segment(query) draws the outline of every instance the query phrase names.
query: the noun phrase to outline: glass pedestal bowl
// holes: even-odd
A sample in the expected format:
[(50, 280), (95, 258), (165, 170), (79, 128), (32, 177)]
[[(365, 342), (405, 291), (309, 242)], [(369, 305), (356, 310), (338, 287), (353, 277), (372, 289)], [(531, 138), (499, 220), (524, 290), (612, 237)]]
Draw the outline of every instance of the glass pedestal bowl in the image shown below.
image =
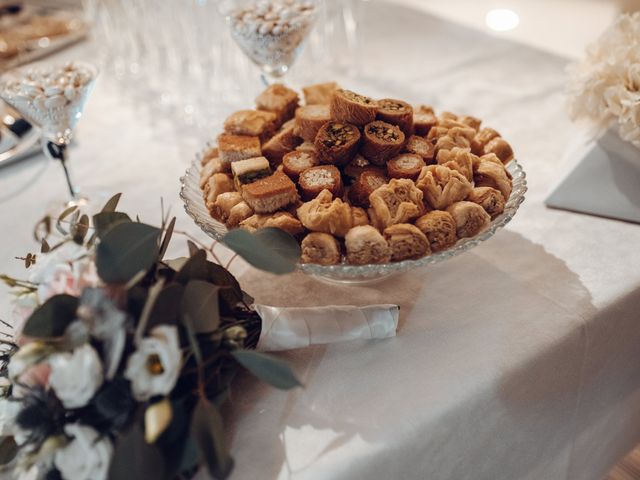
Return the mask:
[[(320, 280), (334, 283), (349, 284), (361, 284), (374, 283), (393, 275), (449, 259), (469, 250), (492, 237), (495, 233), (509, 223), (524, 200), (527, 189), (526, 174), (518, 162), (514, 160), (508, 164), (507, 169), (513, 179), (513, 191), (506, 204), (504, 212), (493, 220), (488, 228), (475, 237), (462, 239), (450, 248), (416, 260), (409, 260), (383, 264), (361, 265), (350, 265), (345, 263), (331, 266), (324, 266), (313, 264), (298, 264), (299, 270)], [(199, 185), (201, 162), (201, 154), (194, 161), (181, 179), (181, 187), (180, 196), (184, 203), (185, 211), (204, 232), (216, 240), (220, 240), (228, 231), (225, 225), (217, 221), (211, 217), (205, 205), (202, 191)]]

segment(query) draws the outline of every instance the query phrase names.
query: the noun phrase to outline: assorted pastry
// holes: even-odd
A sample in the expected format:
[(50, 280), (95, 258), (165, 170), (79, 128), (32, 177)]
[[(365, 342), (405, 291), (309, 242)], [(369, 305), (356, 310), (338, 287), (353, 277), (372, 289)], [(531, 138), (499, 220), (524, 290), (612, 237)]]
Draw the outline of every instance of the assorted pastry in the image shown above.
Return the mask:
[(503, 212), (512, 190), (512, 180), (506, 166), (514, 157), (512, 148), (495, 129), (483, 127), (480, 118), (443, 112), (438, 115), (431, 106), (415, 106), (398, 99), (377, 100), (340, 87), (334, 82), (303, 87), (304, 105), (297, 92), (281, 84), (270, 85), (256, 100), (256, 109), (236, 111), (227, 119), (214, 147), (203, 153), (200, 185), (210, 214), (229, 228), (242, 228), (252, 231), (265, 227), (281, 228), (300, 240), (302, 253), (301, 262), (323, 265), (348, 264), (356, 265), (377, 264), (421, 258), (452, 247), (458, 240), (479, 235)]

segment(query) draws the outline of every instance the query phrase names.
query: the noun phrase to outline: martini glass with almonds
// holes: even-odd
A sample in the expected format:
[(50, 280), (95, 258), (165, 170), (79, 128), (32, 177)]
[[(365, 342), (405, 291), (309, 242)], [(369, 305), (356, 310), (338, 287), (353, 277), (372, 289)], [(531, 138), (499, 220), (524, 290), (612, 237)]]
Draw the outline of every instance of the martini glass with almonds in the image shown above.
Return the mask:
[(231, 31), (231, 35), (243, 52), (257, 65), (261, 68), (263, 81), (268, 84), (284, 76), (298, 57), (313, 27), (318, 11), (317, 1), (305, 0), (233, 0), (222, 1), (221, 7)]
[(69, 204), (76, 204), (80, 199), (78, 190), (72, 180), (68, 166), (68, 155), (67, 148), (71, 141), (74, 128), (81, 117), (87, 99), (94, 85), (99, 70), (93, 65), (82, 62), (72, 62), (62, 65), (33, 67), (9, 73), (0, 79), (0, 97), (30, 122), (40, 129), (42, 147), (46, 157), (59, 161), (63, 168), (71, 200)]

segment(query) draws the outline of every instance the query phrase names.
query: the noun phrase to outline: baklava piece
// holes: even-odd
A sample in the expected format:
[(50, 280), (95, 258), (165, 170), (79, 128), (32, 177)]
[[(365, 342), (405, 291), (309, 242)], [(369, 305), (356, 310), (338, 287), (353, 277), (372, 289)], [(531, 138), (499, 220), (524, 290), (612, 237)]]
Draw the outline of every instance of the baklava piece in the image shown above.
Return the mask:
[(424, 233), (429, 242), (431, 251), (436, 252), (444, 250), (454, 245), (457, 240), (457, 226), (455, 221), (451, 214), (445, 211), (434, 210), (417, 219), (415, 223), (416, 227)]
[(370, 207), (369, 197), (376, 189), (384, 185), (389, 181), (384, 171), (380, 169), (370, 167), (361, 173), (351, 187), (348, 193), (349, 199), (353, 205), (360, 206), (366, 208)]
[(296, 187), (289, 177), (283, 173), (277, 172), (272, 175), (258, 180), (242, 187), (242, 196), (249, 206), (257, 213), (271, 213), (299, 200)]
[(293, 236), (301, 235), (305, 230), (301, 223), (291, 212), (279, 211), (272, 214), (255, 214), (244, 220), (240, 223), (240, 227), (253, 232), (259, 229), (271, 227), (280, 229), (288, 233)]
[(212, 217), (221, 222), (226, 224), (229, 218), (232, 208), (243, 202), (242, 195), (236, 191), (222, 193), (216, 198), (215, 202), (208, 208)]
[(478, 165), (474, 172), (474, 182), (476, 187), (489, 187), (494, 188), (501, 192), (505, 200), (508, 200), (511, 194), (512, 188), (512, 182), (505, 168), (501, 163), (497, 163), (494, 161), (485, 159), (482, 156)]
[(435, 145), (435, 149), (436, 155), (441, 150), (452, 150), (455, 148), (470, 148), (471, 143), (465, 136), (460, 135), (453, 137), (448, 134), (438, 139)]
[(314, 142), (304, 142), (296, 147), (296, 151), (315, 153), (316, 153)]
[(357, 207), (351, 207), (352, 226), (369, 225), (370, 223), (369, 217), (367, 213), (363, 208)]
[(402, 223), (406, 223), (424, 213), (423, 194), (421, 190), (417, 188), (412, 180), (406, 179), (392, 179), (389, 183), (378, 188), (370, 196), (370, 206), (369, 215), (374, 226), (381, 230), (389, 226)]
[(375, 228), (371, 226), (358, 226), (351, 229), (346, 235), (345, 241), (346, 253), (346, 259), (348, 263), (356, 265), (377, 264), (388, 263), (391, 259), (391, 250), (384, 236)]
[(391, 261), (401, 261), (411, 259), (419, 259), (431, 253), (429, 242), (424, 233), (415, 226), (411, 224), (398, 224), (386, 228), (383, 233), (384, 237), (387, 241), (391, 251)]
[(235, 191), (235, 187), (234, 182), (231, 176), (225, 173), (217, 173), (211, 176), (204, 189), (205, 200), (205, 204), (209, 210), (211, 209), (220, 194)]
[(426, 139), (435, 145), (436, 142), (441, 138), (447, 136), (449, 129), (444, 127), (439, 126), (435, 126), (430, 129), (428, 134), (426, 135)]
[(353, 92), (349, 90), (339, 89), (333, 93), (330, 104), (330, 110), (331, 118), (339, 122), (352, 124), (361, 127), (374, 121), (378, 110), (378, 106), (376, 101), (368, 97)]
[(276, 114), (275, 125), (281, 125), (293, 117), (299, 102), (298, 94), (293, 90), (279, 83), (273, 83), (256, 98), (256, 105), (258, 110), (270, 112)]
[(477, 133), (479, 131), (482, 123), (482, 120), (479, 119), (475, 117), (467, 115), (462, 116), (458, 117), (458, 122), (459, 122), (469, 127), (474, 129)]
[(327, 123), (322, 126), (317, 135), (314, 144), (320, 163), (340, 165), (345, 165), (356, 155), (359, 146), (361, 135), (357, 127), (353, 125), (333, 121)]
[(237, 228), (240, 224), (243, 221), (250, 217), (254, 214), (253, 209), (244, 201), (242, 201), (237, 204), (231, 208), (226, 222), (226, 226), (231, 229), (232, 228)]
[(334, 265), (340, 263), (341, 257), (340, 247), (336, 238), (329, 234), (317, 232), (311, 232), (301, 241), (301, 263), (309, 263), (323, 265)]
[(318, 165), (319, 163), (315, 152), (297, 151), (293, 151), (288, 153), (283, 157), (282, 162), (283, 172), (295, 181), (297, 181), (301, 173), (305, 170)]
[(456, 232), (458, 238), (467, 238), (474, 237), (488, 227), (491, 221), (489, 214), (479, 205), (475, 203), (466, 201), (462, 201), (453, 204), (446, 209), (456, 221)]
[(203, 166), (212, 160), (219, 157), (219, 152), (217, 147), (210, 147), (205, 150), (202, 154), (201, 159), (201, 165)]
[(222, 134), (218, 138), (219, 157), (225, 168), (230, 168), (229, 166), (232, 162), (261, 156), (261, 152), (260, 141), (258, 137), (247, 136), (229, 135)]
[(323, 125), (331, 120), (331, 118), (328, 105), (309, 105), (298, 108), (295, 113), (295, 121), (294, 134), (307, 142), (314, 143), (318, 132)]
[(473, 181), (473, 165), (479, 159), (469, 151), (471, 150), (457, 147), (450, 150), (439, 150), (437, 157), (437, 163), (444, 166), (457, 171), (464, 175), (470, 182)]
[(492, 219), (496, 218), (499, 215), (504, 212), (506, 202), (501, 192), (491, 187), (476, 187), (468, 197), (467, 200), (482, 206)]
[(492, 140), (501, 136), (499, 132), (491, 128), (482, 128), (476, 135), (471, 143), (472, 147), (472, 152), (477, 155), (483, 155), (485, 146)]
[(262, 178), (270, 176), (272, 172), (271, 171), (269, 161), (264, 157), (257, 157), (234, 162), (231, 166), (235, 186), (238, 191), (241, 191), (243, 186), (254, 182)]
[(471, 193), (472, 186), (465, 176), (459, 172), (440, 165), (433, 165), (424, 167), (415, 185), (423, 192), (425, 201), (430, 207), (436, 210), (443, 210), (453, 203), (463, 200)]
[(292, 151), (300, 144), (300, 140), (294, 135), (294, 120), (288, 120), (277, 133), (262, 146), (262, 155), (268, 159), (272, 166), (279, 165), (282, 161), (283, 156), (287, 153)]
[(204, 189), (207, 183), (211, 177), (214, 173), (215, 167), (213, 164), (206, 164), (201, 168), (200, 172), (200, 176), (199, 183), (200, 189)]
[(365, 158), (375, 165), (382, 166), (389, 160), (399, 154), (403, 147), (405, 139), (405, 135), (399, 127), (382, 121), (376, 121), (366, 125), (364, 129), (362, 145), (360, 152)]
[(492, 140), (488, 142), (484, 148), (484, 154), (495, 154), (501, 161), (505, 165), (511, 161), (514, 157), (514, 153), (509, 143), (500, 137), (497, 137)]
[(414, 109), (413, 123), (414, 125), (414, 133), (419, 136), (426, 136), (430, 131), (437, 123), (437, 118), (432, 107), (422, 105)]
[(302, 88), (304, 95), (306, 105), (313, 105), (318, 104), (327, 105), (329, 104), (334, 93), (338, 88), (337, 82), (328, 82), (308, 86)]
[(225, 120), (224, 125), (225, 132), (229, 134), (246, 136), (257, 137), (263, 142), (273, 135), (276, 129), (277, 123), (277, 115), (271, 112), (252, 110), (241, 110), (234, 113)]
[(384, 99), (378, 101), (378, 106), (377, 119), (399, 127), (407, 137), (412, 136), (414, 129), (414, 114), (413, 107), (404, 101), (392, 99)]
[(404, 153), (390, 160), (387, 164), (387, 171), (390, 178), (407, 178), (415, 181), (418, 177), (422, 169), (426, 165), (422, 157), (416, 154)]
[(435, 147), (433, 143), (429, 142), (426, 138), (415, 135), (413, 135), (407, 139), (404, 149), (405, 152), (419, 155), (425, 162), (427, 164), (432, 164), (434, 160), (435, 154)]
[(297, 216), (305, 227), (311, 231), (316, 232), (328, 233), (343, 238), (353, 225), (353, 215), (351, 207), (339, 198), (334, 199), (332, 194), (327, 190), (323, 190), (316, 198), (308, 202), (302, 204), (297, 210)]
[(316, 197), (322, 190), (329, 190), (334, 197), (341, 197), (343, 192), (343, 185), (340, 172), (334, 165), (321, 165), (306, 169), (300, 174), (298, 183), (302, 196), (303, 200), (310, 200)]

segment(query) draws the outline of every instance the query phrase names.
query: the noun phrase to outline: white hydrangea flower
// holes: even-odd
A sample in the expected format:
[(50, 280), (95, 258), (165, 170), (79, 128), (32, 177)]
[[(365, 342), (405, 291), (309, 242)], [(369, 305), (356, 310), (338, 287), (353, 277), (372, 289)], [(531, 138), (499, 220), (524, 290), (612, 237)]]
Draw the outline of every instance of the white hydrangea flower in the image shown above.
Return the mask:
[(618, 124), (620, 137), (640, 147), (640, 71), (640, 11), (633, 14), (621, 15), (599, 40), (588, 48), (586, 58), (582, 61), (569, 66), (568, 71), (570, 78), (567, 86), (568, 104), (571, 117), (575, 120), (586, 120), (592, 122), (601, 131), (606, 129), (614, 123)]
[(77, 424), (70, 424), (65, 426), (65, 432), (71, 439), (67, 445), (57, 450), (54, 456), (54, 463), (64, 479), (71, 480), (103, 480), (107, 478), (113, 450), (111, 442), (106, 438), (101, 438), (93, 428)]
[(175, 385), (181, 369), (182, 358), (178, 338), (177, 328), (173, 326), (158, 326), (153, 329), (150, 336), (141, 340), (136, 351), (130, 356), (124, 376), (131, 381), (133, 396), (139, 401), (145, 401), (155, 395), (168, 395)]
[(59, 353), (51, 355), (48, 360), (51, 370), (49, 378), (49, 384), (65, 407), (71, 409), (83, 407), (89, 402), (103, 382), (104, 375), (101, 361), (96, 351), (88, 343), (77, 348), (71, 353)]

